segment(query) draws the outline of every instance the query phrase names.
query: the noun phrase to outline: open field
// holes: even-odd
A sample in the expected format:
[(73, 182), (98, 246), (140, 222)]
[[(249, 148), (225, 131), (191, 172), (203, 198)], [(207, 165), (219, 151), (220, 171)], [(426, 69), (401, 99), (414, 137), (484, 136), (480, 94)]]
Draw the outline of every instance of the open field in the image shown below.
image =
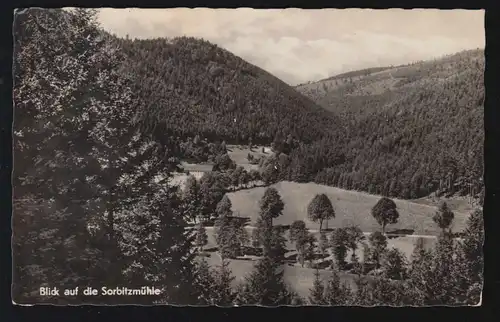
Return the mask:
[[(256, 146), (251, 150), (247, 147), (234, 145), (228, 145), (227, 148), (229, 157), (239, 166), (242, 166), (245, 170), (249, 171), (253, 169), (258, 169), (258, 165), (249, 164), (247, 157), (249, 153), (257, 159), (263, 156), (268, 156), (272, 154), (270, 147)], [(213, 165), (208, 163), (206, 164), (196, 164), (183, 161), (180, 166), (186, 171), (189, 171), (189, 174), (192, 175), (199, 180), (205, 172), (211, 172)], [(183, 188), (183, 184), (189, 175), (185, 173), (175, 173), (169, 183), (171, 186), (178, 185)], [(261, 153), (264, 147), (265, 153)]]
[[(371, 209), (381, 197), (373, 195), (310, 183), (303, 184), (290, 182), (281, 182), (274, 185), (280, 194), (285, 204), (284, 215), (274, 220), (274, 224), (288, 225), (297, 220), (303, 220), (311, 233), (318, 239), (319, 235), (317, 223), (311, 222), (307, 219), (307, 205), (314, 196), (319, 193), (324, 193), (332, 200), (336, 213), (336, 218), (324, 224), (324, 228), (332, 228), (358, 225), (367, 235), (374, 231), (380, 231), (380, 227), (371, 215)], [(414, 236), (410, 235), (388, 239), (388, 248), (397, 248), (410, 258), (419, 235), (423, 235), (425, 248), (432, 248), (436, 241), (435, 236), (440, 232), (431, 218), (437, 209), (436, 202), (430, 199), (421, 199), (412, 201), (393, 199), (397, 204), (400, 215), (398, 224), (387, 226), (387, 231), (398, 229), (404, 229), (413, 230)], [(250, 238), (259, 210), (259, 202), (263, 195), (266, 187), (259, 187), (228, 193), (233, 205), (232, 210), (241, 217), (248, 217), (250, 221), (246, 229)], [(315, 269), (287, 264), (284, 269), (284, 280), (302, 297), (307, 298), (313, 285)], [(246, 154), (251, 153), (257, 158), (263, 155), (267, 156), (271, 154), (269, 150), (262, 154), (262, 147), (257, 147), (250, 151), (247, 147), (229, 146), (228, 153), (235, 163), (249, 170), (258, 166), (249, 164)], [(243, 282), (245, 277), (251, 272), (256, 261), (249, 258), (229, 260), (229, 266), (235, 279), (233, 285)], [(472, 209), (464, 200), (446, 200), (455, 212), (453, 231), (459, 231), (464, 227), (466, 218)], [(213, 227), (207, 227), (208, 244), (203, 248), (210, 251), (206, 258), (210, 266), (215, 267), (221, 264), (221, 259), (217, 251), (217, 245), (215, 240)], [(210, 171), (207, 165), (182, 164), (194, 175), (200, 178), (204, 171)], [(341, 272), (340, 276), (342, 281), (346, 282), (354, 288), (355, 275)], [(295, 246), (287, 240), (286, 247), (287, 251), (286, 258), (292, 258), (296, 255)], [(327, 280), (331, 275), (331, 270), (319, 270), (322, 279)], [(356, 253), (361, 262), (363, 259), (363, 247), (360, 243)], [(186, 175), (179, 174), (176, 178), (180, 184), (185, 179)], [(350, 261), (351, 251), (347, 251), (346, 262)]]
[[(285, 204), (283, 215), (275, 220), (275, 224), (289, 225), (296, 220), (304, 220), (307, 227), (317, 229), (319, 224), (307, 220), (307, 206), (316, 194), (324, 193), (331, 199), (337, 216), (328, 222), (328, 227), (342, 227), (352, 225), (357, 225), (365, 232), (380, 231), (380, 226), (371, 215), (371, 208), (379, 201), (380, 196), (310, 183), (279, 182), (273, 186), (278, 190)], [(404, 200), (393, 199), (397, 205), (400, 216), (398, 223), (387, 227), (388, 231), (395, 229), (412, 229), (415, 234), (428, 235), (437, 235), (440, 230), (431, 219), (438, 207)], [(256, 221), (259, 210), (259, 201), (262, 197), (266, 188), (261, 187), (243, 190), (228, 194), (233, 206), (233, 210), (241, 216), (250, 218), (252, 225)], [(455, 213), (455, 217), (453, 225), (453, 232), (461, 231), (464, 227), (469, 212), (458, 211), (451, 206)]]
[(443, 201), (447, 203), (450, 208), (457, 212), (470, 213), (474, 211), (475, 207), (471, 205), (467, 197), (460, 197), (446, 198), (440, 197), (438, 201), (430, 197), (421, 198), (412, 200), (410, 201), (412, 202), (425, 205), (434, 206), (439, 203)]
[[(252, 169), (258, 169), (258, 165), (254, 165), (249, 163), (247, 157), (249, 153), (257, 159), (262, 156), (267, 157), (272, 154), (270, 147), (264, 146), (254, 146), (251, 151), (248, 147), (249, 146), (245, 146), (227, 145), (228, 154), (231, 159), (239, 166), (241, 166), (248, 171)], [(264, 147), (265, 153), (261, 152)]]
[(185, 162), (181, 162), (181, 167), (185, 170), (191, 172), (208, 172), (212, 171), (213, 165), (211, 164), (198, 164)]

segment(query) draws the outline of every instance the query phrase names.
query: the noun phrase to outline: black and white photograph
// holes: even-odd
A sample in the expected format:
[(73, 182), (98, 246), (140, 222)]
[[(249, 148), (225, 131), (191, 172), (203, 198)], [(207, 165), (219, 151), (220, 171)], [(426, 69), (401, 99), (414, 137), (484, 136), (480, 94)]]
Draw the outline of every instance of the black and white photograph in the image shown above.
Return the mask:
[(13, 42), (12, 302), (18, 305), (157, 305), (238, 307), (245, 306), (392, 306), (481, 306), (483, 290), (484, 112), (485, 33), (484, 10), (394, 9), (255, 9), (167, 8), (161, 9), (121, 8), (26, 8), (13, 11)]

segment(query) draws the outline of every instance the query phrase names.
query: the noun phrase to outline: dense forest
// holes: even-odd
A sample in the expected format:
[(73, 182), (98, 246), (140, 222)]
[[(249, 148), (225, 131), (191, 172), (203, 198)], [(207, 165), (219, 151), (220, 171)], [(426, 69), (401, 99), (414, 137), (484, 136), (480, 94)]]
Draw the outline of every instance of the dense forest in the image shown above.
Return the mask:
[(483, 147), (484, 53), (481, 49), (463, 52), (436, 60), (375, 71), (367, 75), (348, 76), (297, 87), (299, 91), (310, 97), (329, 110), (340, 116), (347, 126), (345, 133), (347, 145), (343, 147), (347, 162), (341, 170), (327, 169), (316, 178), (321, 182), (377, 193), (410, 198), (421, 197), (433, 192), (479, 196), (482, 190), (483, 158)]
[(482, 191), (482, 142), (484, 135), (482, 126), (484, 90), (483, 81), (484, 60), (482, 51), (468, 51), (434, 61), (417, 63), (391, 68), (374, 68), (345, 74), (315, 83), (301, 85), (295, 88), (325, 108), (320, 107), (275, 77), (221, 48), (204, 40), (183, 37), (171, 39), (136, 40), (112, 38), (124, 52), (123, 70), (133, 77), (133, 92), (140, 94), (136, 117), (146, 130), (153, 129), (163, 137), (177, 138), (185, 148), (198, 136), (197, 142), (205, 142), (195, 154), (191, 149), (183, 149), (178, 157), (201, 161), (211, 161), (223, 150), (207, 144), (233, 143), (244, 144), (273, 144), (281, 154), (277, 179), (305, 182), (309, 181), (372, 193), (409, 199), (427, 196), (432, 193), (470, 195), (479, 199)]
[(269, 143), (277, 133), (298, 137), (304, 142), (311, 142), (322, 136), (335, 121), (333, 116), (280, 80), (259, 68), (248, 63), (220, 47), (200, 39), (182, 37), (172, 39), (134, 40), (116, 39), (127, 58), (124, 62), (125, 71), (134, 76), (135, 82), (133, 90), (140, 93), (144, 105), (140, 106), (137, 117), (146, 125), (163, 126), (169, 131), (182, 136), (192, 136), (199, 135), (213, 142), (224, 140), (228, 143)]

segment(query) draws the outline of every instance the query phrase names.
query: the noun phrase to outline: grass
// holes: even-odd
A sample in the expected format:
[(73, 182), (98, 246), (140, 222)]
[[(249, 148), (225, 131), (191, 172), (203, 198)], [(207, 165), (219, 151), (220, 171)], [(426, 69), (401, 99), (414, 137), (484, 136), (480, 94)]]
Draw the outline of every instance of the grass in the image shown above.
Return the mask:
[[(284, 214), (274, 220), (274, 224), (290, 225), (294, 220), (302, 220), (318, 240), (319, 236), (318, 224), (307, 220), (307, 206), (312, 198), (319, 193), (324, 193), (332, 200), (336, 213), (336, 217), (328, 222), (328, 228), (357, 225), (366, 233), (380, 231), (380, 227), (371, 215), (371, 209), (381, 197), (360, 192), (352, 191), (310, 183), (303, 184), (290, 182), (281, 182), (274, 185), (280, 194), (285, 204)], [(411, 201), (394, 199), (400, 215), (398, 223), (387, 227), (388, 231), (396, 229), (409, 229), (420, 235), (437, 235), (439, 231), (432, 219), (437, 207), (436, 202), (428, 198)], [(259, 211), (259, 202), (265, 191), (265, 186), (228, 193), (233, 205), (233, 211), (241, 217), (246, 217), (250, 219), (250, 225), (255, 224)], [(313, 285), (315, 269), (297, 266), (285, 265), (284, 272), (284, 279), (301, 297), (307, 298)], [(255, 147), (251, 152), (248, 148), (236, 146), (228, 146), (228, 153), (235, 163), (242, 166), (247, 170), (258, 167), (249, 163), (247, 159), (248, 152), (258, 158), (262, 155), (268, 156), (271, 152), (262, 153), (262, 147)], [(243, 282), (246, 276), (250, 274), (256, 262), (253, 260), (235, 259), (229, 261), (229, 267), (234, 277), (233, 286)], [(455, 212), (453, 231), (459, 231), (463, 229), (468, 214), (472, 210), (464, 200), (446, 200), (449, 205)], [(409, 260), (413, 251), (417, 238), (409, 236), (388, 239), (388, 248), (397, 248), (403, 252)], [(221, 258), (216, 251), (217, 246), (213, 232), (213, 227), (207, 227), (208, 244), (203, 249), (209, 252), (209, 256), (205, 257), (211, 267), (215, 267), (221, 265)], [(182, 164), (196, 176), (207, 170), (209, 166), (205, 165)], [(340, 277), (342, 281), (347, 283), (355, 290), (355, 275), (341, 272)], [(294, 245), (287, 240), (287, 257), (292, 256), (296, 253)], [(332, 275), (330, 270), (319, 270), (320, 276), (325, 282)], [(432, 238), (424, 238), (425, 247), (430, 248), (434, 246), (436, 240)], [(362, 245), (360, 244), (356, 253), (359, 259), (363, 260)], [(185, 175), (180, 174), (174, 179), (180, 183), (185, 179)], [(252, 227), (246, 226), (247, 233), (251, 236)], [(346, 254), (346, 260), (350, 262), (351, 250)]]
[[(248, 171), (252, 169), (258, 169), (258, 165), (250, 164), (247, 158), (248, 154), (254, 155), (253, 156), (258, 159), (262, 156), (266, 157), (272, 154), (270, 147), (264, 146), (254, 146), (251, 151), (248, 147), (232, 145), (227, 145), (228, 154), (230, 157), (237, 165), (241, 166)], [(263, 148), (265, 149), (265, 153), (261, 153)]]
[[(229, 157), (239, 166), (242, 166), (245, 170), (249, 171), (253, 169), (258, 170), (258, 165), (250, 164), (247, 158), (248, 154), (252, 154), (255, 158), (259, 158), (262, 156), (268, 156), (272, 154), (270, 147), (256, 146), (250, 150), (248, 147), (232, 145), (228, 145), (227, 148)], [(199, 180), (205, 172), (209, 172), (213, 169), (213, 164), (198, 164), (181, 161), (181, 167)], [(182, 187), (188, 176), (186, 173), (175, 173), (169, 183), (171, 185), (178, 185)], [(266, 152), (262, 154), (262, 148), (264, 148)]]
[[(447, 203), (449, 207), (455, 211), (467, 213), (471, 213), (475, 208), (469, 203), (469, 199), (466, 197), (459, 197), (447, 198), (439, 197), (439, 201), (443, 201)], [(413, 200), (411, 202), (427, 205), (434, 206), (438, 204), (438, 200), (434, 200), (430, 197), (426, 197)]]
[(196, 164), (185, 162), (181, 162), (181, 166), (184, 170), (192, 172), (208, 172), (212, 171), (213, 165), (211, 164)]
[[(301, 296), (305, 298), (309, 295), (309, 291), (313, 285), (315, 269), (298, 266), (292, 266), (286, 265), (284, 269), (284, 280)], [(233, 287), (244, 281), (245, 277), (251, 272), (256, 262), (252, 260), (234, 259), (229, 261), (229, 266), (234, 277)], [(412, 237), (397, 237), (388, 240), (388, 248), (395, 247), (402, 251), (409, 260), (417, 239)], [(211, 267), (216, 267), (221, 264), (221, 258), (215, 250), (217, 246), (213, 232), (213, 227), (207, 227), (208, 244), (204, 246), (204, 250), (211, 250), (210, 256), (205, 258)], [(355, 289), (355, 275), (340, 271), (339, 275), (342, 281), (348, 283), (351, 288)], [(294, 245), (287, 240), (286, 248), (288, 249), (286, 257), (295, 255)], [(319, 272), (321, 277), (325, 282), (331, 275), (331, 271), (320, 269)], [(433, 247), (436, 240), (433, 238), (424, 238), (424, 246), (428, 248)], [(362, 248), (360, 244), (356, 253), (359, 259), (363, 260)], [(346, 261), (350, 262), (351, 250), (346, 254)], [(319, 232), (312, 232), (318, 238)], [(247, 227), (248, 234), (253, 228)]]
[[(285, 181), (273, 185), (278, 191), (285, 205), (283, 215), (274, 220), (275, 224), (289, 225), (296, 220), (303, 220), (308, 228), (319, 229), (319, 224), (307, 220), (307, 206), (316, 194), (325, 193), (332, 201), (336, 214), (335, 219), (328, 221), (328, 227), (343, 227), (351, 225), (357, 225), (365, 232), (381, 231), (380, 226), (371, 215), (371, 210), (380, 198), (379, 196), (311, 183), (294, 183)], [(426, 235), (437, 235), (440, 231), (432, 219), (438, 207), (404, 200), (393, 199), (397, 205), (400, 216), (397, 224), (386, 227), (388, 231), (395, 229), (408, 229), (413, 230), (415, 234)], [(265, 191), (265, 186), (229, 193), (227, 194), (233, 205), (233, 211), (241, 216), (250, 218), (251, 222), (255, 224), (259, 211), (259, 202)], [(451, 208), (455, 211), (455, 218), (452, 231), (460, 231), (464, 228), (468, 213)]]

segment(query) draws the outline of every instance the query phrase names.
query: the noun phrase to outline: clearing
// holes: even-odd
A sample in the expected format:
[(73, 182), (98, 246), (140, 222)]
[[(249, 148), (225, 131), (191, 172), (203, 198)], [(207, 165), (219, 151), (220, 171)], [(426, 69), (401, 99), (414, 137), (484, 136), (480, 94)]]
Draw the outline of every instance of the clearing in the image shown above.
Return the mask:
[(250, 150), (247, 146), (227, 145), (228, 154), (230, 157), (238, 166), (242, 166), (244, 169), (248, 171), (252, 169), (258, 169), (258, 165), (251, 164), (247, 158), (248, 154), (252, 155), (257, 159), (264, 156), (265, 157), (272, 155), (271, 147), (265, 146), (260, 146), (256, 145)]
[[(307, 219), (307, 207), (309, 203), (316, 194), (325, 193), (332, 201), (336, 214), (334, 219), (324, 223), (324, 227), (343, 227), (351, 225), (357, 225), (365, 232), (381, 231), (380, 226), (371, 215), (371, 210), (381, 197), (360, 192), (347, 190), (311, 183), (297, 183), (284, 181), (273, 185), (278, 191), (285, 205), (283, 215), (274, 220), (274, 224), (290, 225), (294, 220), (303, 220), (308, 228), (318, 229), (320, 224), (312, 222)], [(400, 216), (398, 223), (387, 227), (387, 231), (398, 229), (412, 230), (414, 234), (425, 235), (438, 235), (440, 230), (432, 219), (438, 207), (430, 205), (392, 198), (397, 205)], [(250, 189), (227, 193), (233, 205), (233, 210), (238, 216), (250, 218), (251, 224), (255, 224), (259, 211), (259, 202), (263, 195), (266, 187), (258, 187)], [(463, 211), (463, 207), (457, 210), (452, 203), (450, 208), (456, 213), (452, 228), (455, 233), (464, 229), (469, 212)]]

